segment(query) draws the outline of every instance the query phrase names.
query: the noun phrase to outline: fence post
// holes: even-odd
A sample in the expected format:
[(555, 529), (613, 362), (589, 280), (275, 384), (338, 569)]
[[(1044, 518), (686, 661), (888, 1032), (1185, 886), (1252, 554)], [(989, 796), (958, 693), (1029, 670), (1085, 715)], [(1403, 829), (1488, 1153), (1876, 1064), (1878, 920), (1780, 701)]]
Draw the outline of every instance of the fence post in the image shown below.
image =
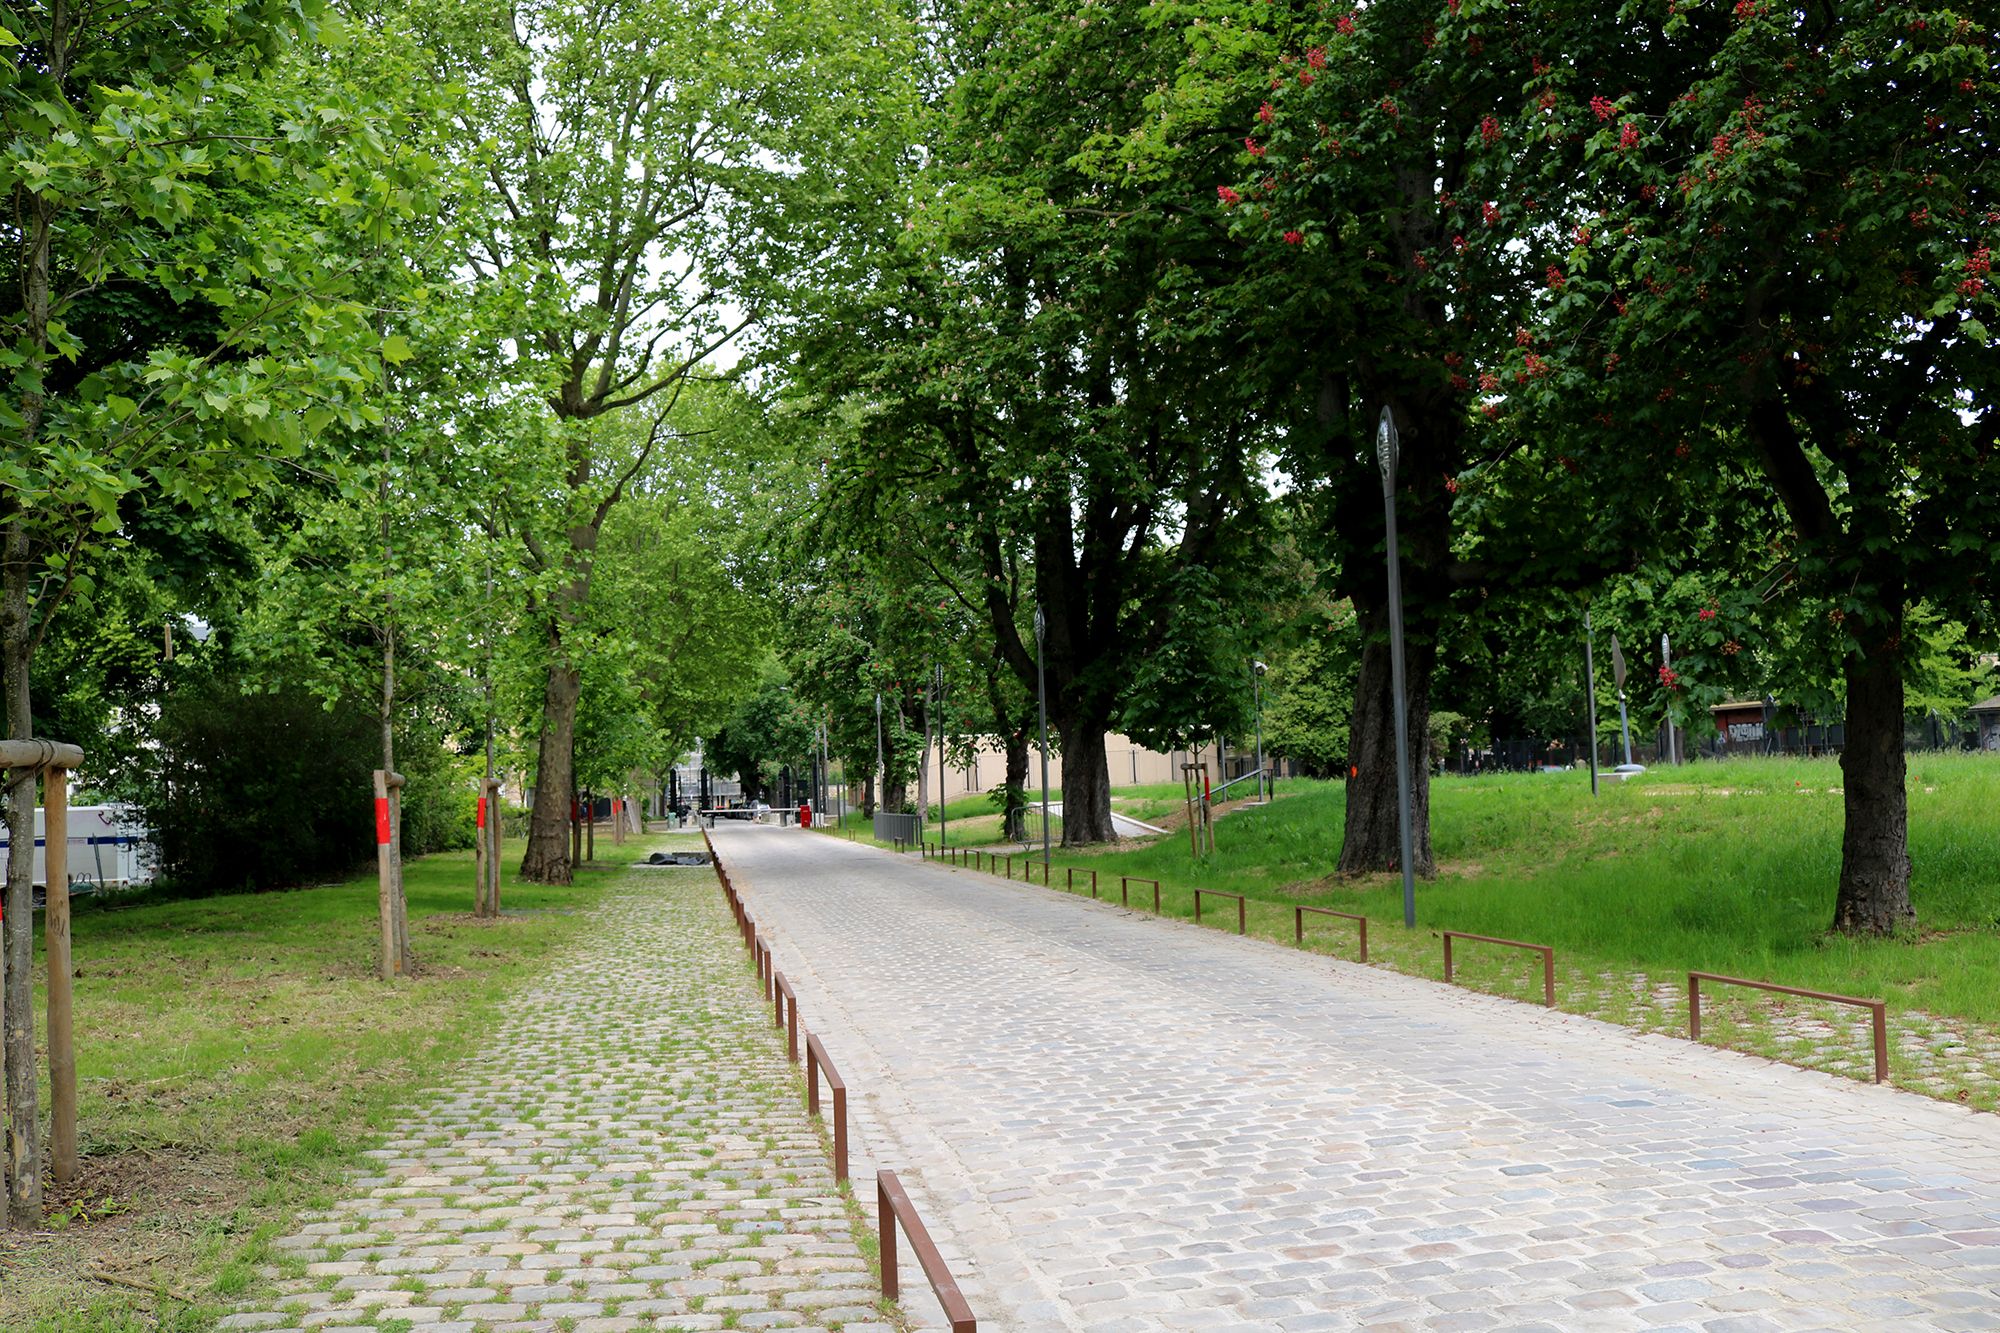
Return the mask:
[(67, 863), (68, 771), (52, 766), (44, 770), (47, 999), (47, 1021), (52, 1111), (52, 1175), (56, 1184), (66, 1184), (74, 1177), (77, 1165), (77, 1132), (76, 1075), (72, 1022), (73, 1007), (70, 898)]

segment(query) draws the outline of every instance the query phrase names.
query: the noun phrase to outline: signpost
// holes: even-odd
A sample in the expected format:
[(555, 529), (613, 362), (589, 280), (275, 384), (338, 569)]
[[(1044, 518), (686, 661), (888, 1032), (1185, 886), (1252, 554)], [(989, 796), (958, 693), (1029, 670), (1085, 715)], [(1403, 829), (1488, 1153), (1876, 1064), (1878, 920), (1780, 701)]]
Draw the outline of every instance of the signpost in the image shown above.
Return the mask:
[(1599, 795), (1599, 780), (1597, 750), (1597, 699), (1595, 690), (1593, 633), (1590, 612), (1586, 609), (1585, 619), (1586, 635), (1586, 678), (1589, 703), (1589, 732), (1588, 743), (1592, 796)]
[(1384, 406), (1379, 420), (1376, 447), (1382, 477), (1385, 508), (1395, 739), (1399, 809), (1400, 863), (1402, 873), (1405, 926), (1415, 927), (1411, 779), (1408, 754), (1406, 677), (1395, 484), (1400, 439), (1390, 407)]

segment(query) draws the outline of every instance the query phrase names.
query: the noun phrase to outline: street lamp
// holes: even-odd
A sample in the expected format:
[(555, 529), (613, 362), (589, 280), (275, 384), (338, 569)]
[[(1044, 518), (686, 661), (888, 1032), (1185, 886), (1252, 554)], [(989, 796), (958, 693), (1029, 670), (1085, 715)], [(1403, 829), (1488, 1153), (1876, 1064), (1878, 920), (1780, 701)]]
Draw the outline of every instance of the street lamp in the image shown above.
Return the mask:
[(944, 705), (945, 669), (940, 663), (935, 669), (936, 707), (938, 718), (938, 753), (939, 761), (938, 778), (940, 847), (948, 841), (948, 817), (946, 811), (946, 802), (948, 797), (946, 777), (946, 747)]
[(1050, 848), (1048, 750), (1044, 649), (1046, 622), (1042, 607), (1038, 602), (1034, 610), (1033, 627), (1036, 643), (1038, 703), (1040, 726), (1043, 845), (1046, 882), (1050, 863)]
[(1259, 787), (1259, 799), (1261, 803), (1268, 799), (1261, 736), (1261, 681), (1267, 670), (1266, 664), (1260, 660), (1252, 660), (1256, 753)]
[(1395, 740), (1399, 809), (1400, 863), (1402, 872), (1405, 926), (1415, 926), (1411, 783), (1408, 751), (1406, 674), (1395, 485), (1400, 439), (1391, 409), (1385, 405), (1380, 415), (1375, 447), (1382, 478), (1385, 509)]

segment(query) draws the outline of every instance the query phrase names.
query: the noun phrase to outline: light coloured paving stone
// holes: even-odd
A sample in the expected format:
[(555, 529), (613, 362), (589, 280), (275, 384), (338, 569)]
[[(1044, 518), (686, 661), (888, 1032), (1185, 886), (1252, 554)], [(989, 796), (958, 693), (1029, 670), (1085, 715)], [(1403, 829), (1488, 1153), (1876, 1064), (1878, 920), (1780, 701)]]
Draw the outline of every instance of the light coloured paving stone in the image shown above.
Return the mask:
[(273, 1245), (304, 1278), (276, 1276), (259, 1303), (225, 1318), (222, 1329), (332, 1331), (402, 1318), (418, 1333), (705, 1331), (725, 1327), (731, 1309), (747, 1312), (742, 1327), (814, 1325), (826, 1333), (862, 1333), (882, 1327), (862, 1256), (818, 1137), (713, 875), (692, 871), (631, 875), (607, 891), (573, 957), (510, 1003), (510, 1016), (483, 1049), (448, 1071), (350, 1181), (350, 1194)]
[[(2000, 1126), (1993, 1118), (1912, 1096), (1338, 961), (796, 831), (726, 826), (714, 841), (851, 1091), (856, 1179), (890, 1165), (910, 1190), (985, 1330), (1109, 1333), (1113, 1329), (1455, 1328), (1887, 1330), (1978, 1327), (2000, 1309)], [(936, 1308), (904, 1249), (904, 1306), (925, 1320)]]

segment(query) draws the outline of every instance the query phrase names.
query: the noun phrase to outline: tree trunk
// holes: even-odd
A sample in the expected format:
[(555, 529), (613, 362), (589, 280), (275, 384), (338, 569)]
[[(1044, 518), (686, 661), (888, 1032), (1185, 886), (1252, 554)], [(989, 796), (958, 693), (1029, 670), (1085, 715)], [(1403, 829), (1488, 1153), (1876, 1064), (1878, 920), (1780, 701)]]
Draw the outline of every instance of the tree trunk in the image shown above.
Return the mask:
[[(34, 1036), (32, 871), (36, 801), (34, 769), (17, 767), (7, 773), (7, 813), (10, 851), (6, 876), (4, 934), (0, 936), (0, 953), (4, 953), (4, 1040), (10, 1222), (16, 1229), (39, 1227), (42, 1214), (42, 1160)], [(32, 550), (24, 527), (25, 517), (10, 501), (11, 521), (6, 527), (4, 573), (0, 573), (0, 664), (4, 664), (8, 739), (23, 740), (32, 738), (30, 586)]]
[[(1387, 606), (1357, 606), (1364, 642), (1352, 718), (1343, 843), (1337, 869), (1342, 875), (1400, 871), (1399, 803), (1395, 743), (1392, 658), (1387, 636)], [(1429, 688), (1436, 648), (1427, 638), (1406, 637), (1408, 753), (1411, 770), (1411, 813), (1414, 873), (1428, 877), (1435, 874), (1428, 816), (1428, 734)]]
[(1061, 730), (1063, 825), (1062, 843), (1066, 848), (1115, 841), (1116, 835), (1111, 819), (1108, 761), (1105, 744), (1106, 721), (1087, 718), (1067, 723)]
[(583, 796), (582, 816), (584, 823), (584, 848), (583, 863), (588, 864), (594, 863), (594, 841), (595, 833), (594, 792), (590, 789), (585, 789)]
[(1907, 846), (1906, 760), (1903, 744), (1904, 684), (1898, 648), (1903, 617), (1899, 606), (1875, 643), (1855, 644), (1845, 660), (1847, 699), (1844, 745), (1840, 761), (1843, 774), (1844, 834), (1833, 930), (1851, 935), (1883, 935), (1914, 926), (1916, 920), (1909, 893), (1910, 863)]
[(1004, 807), (1002, 840), (1027, 841), (1027, 789), (1030, 754), (1027, 733), (1023, 731), (1010, 731), (1004, 735), (1005, 747)]
[(520, 873), (522, 878), (538, 884), (567, 885), (573, 881), (570, 848), (574, 727), (580, 691), (580, 672), (562, 661), (560, 633), (552, 622), (548, 629), (552, 659), (545, 686), (543, 723), (538, 752), (537, 780), (528, 838)]
[(861, 812), (864, 818), (872, 819), (876, 811), (875, 788), (875, 775), (871, 773), (863, 780), (860, 804)]

